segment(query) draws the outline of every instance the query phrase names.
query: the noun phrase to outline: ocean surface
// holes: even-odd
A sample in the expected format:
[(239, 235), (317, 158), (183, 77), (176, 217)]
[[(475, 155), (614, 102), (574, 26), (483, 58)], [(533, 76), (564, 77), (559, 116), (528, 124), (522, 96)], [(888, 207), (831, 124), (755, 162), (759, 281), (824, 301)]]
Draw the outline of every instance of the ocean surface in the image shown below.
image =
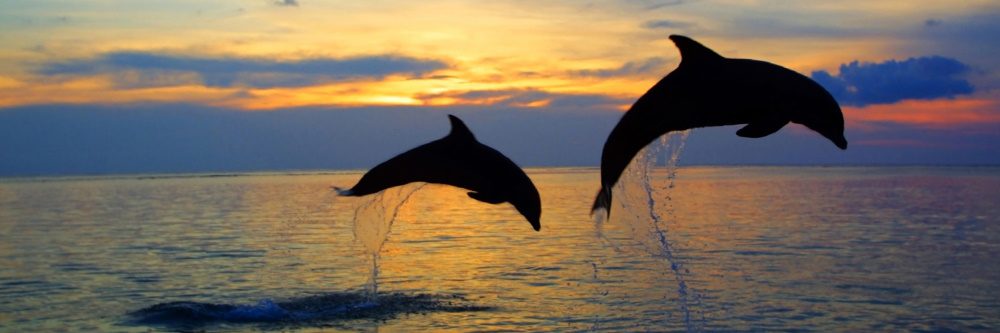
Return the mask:
[(921, 332), (1000, 331), (1000, 167), (681, 167), (649, 169), (642, 177), (626, 177), (609, 220), (596, 222), (588, 212), (598, 185), (598, 169), (528, 169), (543, 200), (542, 230), (536, 233), (509, 204), (491, 205), (469, 199), (463, 190), (439, 185), (413, 185), (379, 197), (347, 198), (334, 196), (329, 185), (351, 186), (361, 172), (0, 179), (0, 331), (246, 331), (251, 330), (342, 331), (916, 331)]

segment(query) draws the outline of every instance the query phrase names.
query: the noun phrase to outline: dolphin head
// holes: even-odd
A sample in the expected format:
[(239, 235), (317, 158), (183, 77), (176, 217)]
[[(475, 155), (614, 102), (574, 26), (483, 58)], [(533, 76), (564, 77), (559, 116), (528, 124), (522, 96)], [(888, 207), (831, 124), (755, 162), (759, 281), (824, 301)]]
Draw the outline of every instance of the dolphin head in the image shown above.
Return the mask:
[(817, 121), (804, 122), (803, 125), (819, 133), (832, 142), (839, 148), (843, 150), (847, 149), (848, 143), (844, 135), (844, 125), (843, 116), (840, 112), (838, 107), (838, 112), (821, 112), (827, 114), (824, 116), (820, 116), (820, 118), (826, 118), (816, 122)]
[(793, 95), (795, 107), (801, 109), (790, 114), (791, 121), (803, 125), (812, 130), (817, 132), (829, 140), (842, 150), (846, 150), (848, 144), (844, 134), (844, 119), (843, 114), (837, 102), (828, 91), (814, 81), (802, 75), (803, 82), (798, 85), (804, 89)]
[(540, 222), (541, 208), (540, 197), (537, 191), (533, 185), (529, 184), (528, 186), (519, 186), (516, 191), (509, 199), (509, 202), (514, 206), (516, 210), (526, 218), (535, 231), (540, 231), (541, 226)]

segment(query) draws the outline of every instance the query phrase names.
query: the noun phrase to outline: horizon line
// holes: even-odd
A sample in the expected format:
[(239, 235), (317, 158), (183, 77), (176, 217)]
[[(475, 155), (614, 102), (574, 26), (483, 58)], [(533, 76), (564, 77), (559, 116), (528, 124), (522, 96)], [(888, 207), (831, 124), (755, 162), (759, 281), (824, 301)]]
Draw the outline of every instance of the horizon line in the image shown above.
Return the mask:
[[(17, 175), (0, 175), (0, 182), (76, 180), (80, 181), (91, 180), (124, 179), (146, 180), (196, 178), (229, 178), (253, 176), (295, 176), (328, 175), (363, 173), (369, 169), (273, 169), (271, 170), (213, 171), (198, 171), (192, 172), (174, 171), (135, 173), (126, 172), (120, 173), (75, 173), (53, 174)], [(887, 168), (1000, 168), (1000, 164), (944, 164), (888, 163), (852, 164), (810, 164), (692, 164), (677, 165), (677, 168), (698, 168), (702, 167), (717, 168)], [(528, 173), (537, 173), (543, 169), (584, 170), (600, 171), (600, 167), (595, 165), (589, 166), (528, 166), (522, 168)], [(663, 165), (656, 165), (656, 169), (667, 168)]]

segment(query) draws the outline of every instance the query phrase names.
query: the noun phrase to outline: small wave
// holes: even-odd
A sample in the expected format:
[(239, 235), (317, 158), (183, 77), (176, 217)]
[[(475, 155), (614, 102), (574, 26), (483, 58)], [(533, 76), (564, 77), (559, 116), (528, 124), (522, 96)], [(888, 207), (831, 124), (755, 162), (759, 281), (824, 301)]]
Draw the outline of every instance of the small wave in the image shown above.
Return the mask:
[(255, 304), (224, 304), (180, 301), (157, 304), (129, 313), (129, 323), (137, 325), (158, 326), (182, 330), (196, 329), (215, 324), (269, 324), (285, 326), (304, 326), (323, 325), (350, 320), (388, 320), (404, 314), (419, 314), (437, 312), (461, 312), (484, 311), (492, 309), (491, 307), (473, 304), (460, 295), (449, 295), (382, 293), (369, 302), (364, 292), (339, 292), (280, 301), (264, 299)]

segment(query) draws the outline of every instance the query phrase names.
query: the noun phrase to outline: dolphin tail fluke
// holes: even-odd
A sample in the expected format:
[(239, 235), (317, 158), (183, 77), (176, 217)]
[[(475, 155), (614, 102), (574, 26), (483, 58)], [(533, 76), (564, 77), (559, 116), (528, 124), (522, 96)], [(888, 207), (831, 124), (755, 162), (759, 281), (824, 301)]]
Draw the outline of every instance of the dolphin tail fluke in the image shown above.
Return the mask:
[(600, 214), (602, 209), (606, 215), (605, 217), (610, 217), (610, 206), (612, 197), (610, 189), (603, 188), (599, 191), (592, 206), (591, 215)]

